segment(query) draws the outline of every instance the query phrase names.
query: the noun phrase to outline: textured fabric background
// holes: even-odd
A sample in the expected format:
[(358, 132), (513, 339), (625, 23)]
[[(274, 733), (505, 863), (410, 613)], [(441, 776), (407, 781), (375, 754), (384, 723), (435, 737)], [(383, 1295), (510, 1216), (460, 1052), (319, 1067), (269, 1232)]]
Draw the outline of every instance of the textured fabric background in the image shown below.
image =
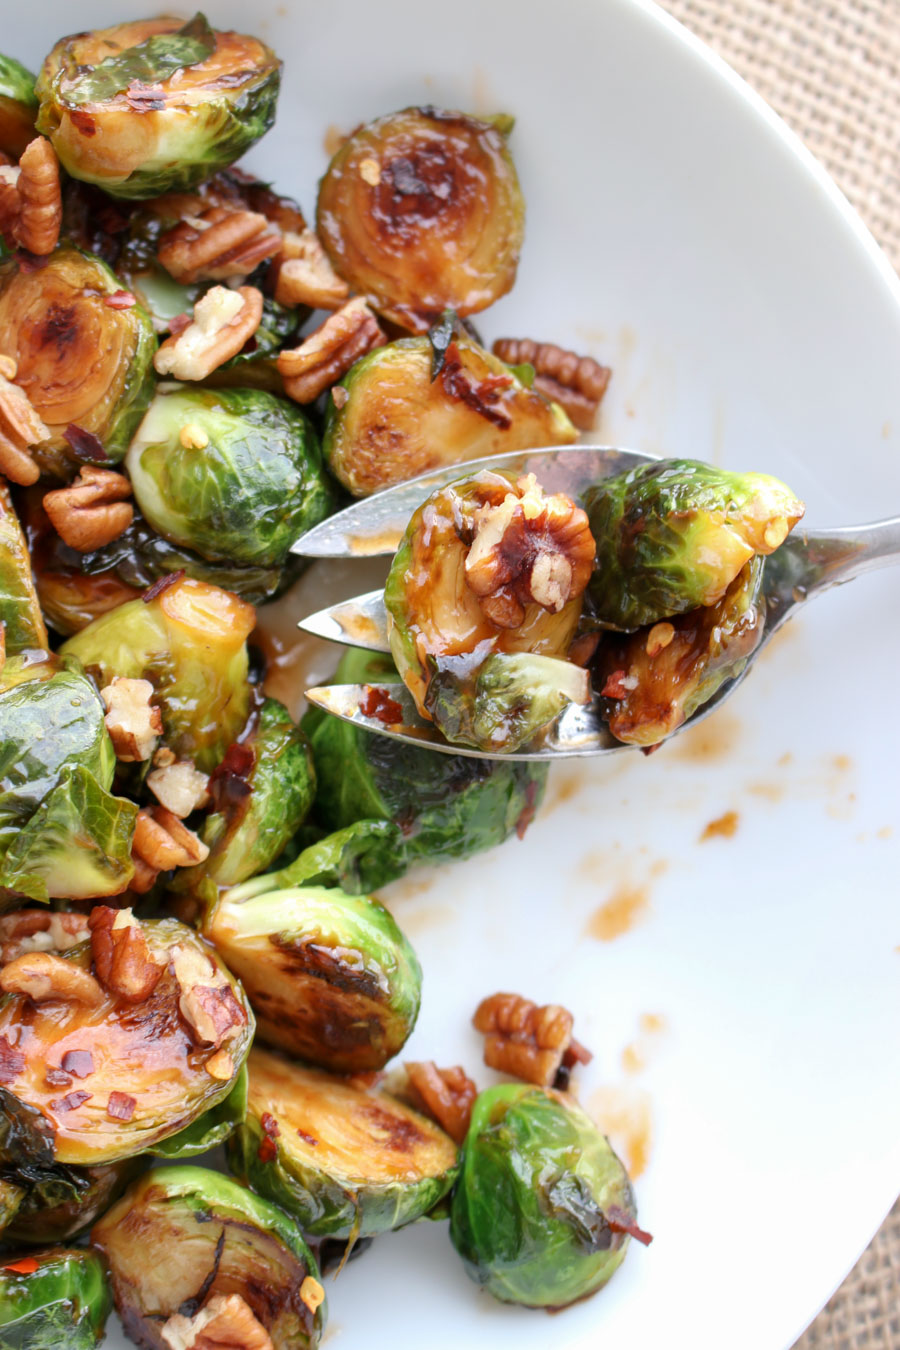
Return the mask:
[[(900, 271), (900, 0), (661, 0), (665, 8), (728, 61), (780, 114), (829, 171), (894, 264)], [(839, 1290), (798, 1342), (794, 1350), (900, 1350), (900, 1200), (877, 1236)]]

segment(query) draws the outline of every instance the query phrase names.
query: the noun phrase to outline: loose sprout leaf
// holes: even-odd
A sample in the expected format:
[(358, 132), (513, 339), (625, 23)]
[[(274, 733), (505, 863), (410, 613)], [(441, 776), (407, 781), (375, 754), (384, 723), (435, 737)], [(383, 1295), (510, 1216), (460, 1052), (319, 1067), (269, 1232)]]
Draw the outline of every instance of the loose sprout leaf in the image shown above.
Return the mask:
[(304, 886), (335, 887), (354, 895), (373, 891), (402, 874), (406, 866), (403, 837), (399, 828), (391, 821), (362, 819), (307, 846), (291, 863), (276, 871), (261, 874), (229, 890), (228, 898), (236, 903), (266, 892)]
[(431, 379), (433, 383), (437, 379), (445, 365), (449, 348), (457, 332), (459, 324), (458, 317), (453, 309), (446, 309), (438, 322), (429, 329), (428, 336), (432, 349)]
[(102, 61), (89, 72), (85, 72), (71, 97), (73, 103), (105, 102), (135, 83), (147, 86), (164, 82), (177, 72), (200, 63), (215, 51), (215, 35), (204, 15), (199, 12), (176, 33), (155, 35)]

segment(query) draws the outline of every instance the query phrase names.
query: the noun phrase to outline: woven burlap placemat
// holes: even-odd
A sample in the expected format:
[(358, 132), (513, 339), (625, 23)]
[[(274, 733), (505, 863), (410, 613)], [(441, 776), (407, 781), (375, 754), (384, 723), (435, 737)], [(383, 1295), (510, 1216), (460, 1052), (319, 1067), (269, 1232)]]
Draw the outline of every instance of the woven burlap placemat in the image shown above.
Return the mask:
[[(900, 0), (662, 0), (664, 7), (727, 60), (790, 125), (833, 176), (895, 266), (900, 270)], [(848, 1278), (798, 1342), (794, 1350), (900, 1350), (900, 1200)]]

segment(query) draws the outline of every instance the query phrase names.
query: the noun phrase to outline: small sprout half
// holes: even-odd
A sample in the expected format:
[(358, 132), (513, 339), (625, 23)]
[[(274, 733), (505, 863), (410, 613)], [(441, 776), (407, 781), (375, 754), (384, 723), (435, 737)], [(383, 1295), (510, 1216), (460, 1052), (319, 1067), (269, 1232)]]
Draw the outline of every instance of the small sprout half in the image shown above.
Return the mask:
[(68, 1242), (90, 1226), (111, 1204), (144, 1166), (143, 1159), (128, 1158), (112, 1164), (84, 1168), (63, 1166), (40, 1169), (26, 1167), (23, 1173), (15, 1173), (23, 1190), (20, 1207), (9, 1223), (3, 1235), (6, 1242), (42, 1245)]
[(388, 1094), (364, 1091), (335, 1076), (313, 1070), (257, 1049), (250, 1057), (250, 1103), (247, 1121), (228, 1141), (229, 1165), (240, 1178), (292, 1215), (304, 1231), (316, 1237), (361, 1238), (396, 1229), (423, 1216), (449, 1191), (456, 1176), (457, 1146), (436, 1124)]
[(35, 135), (35, 122), (38, 111), (38, 100), (34, 91), (35, 77), (15, 59), (0, 54), (0, 150), (17, 160)]
[(106, 1319), (111, 1308), (111, 1298), (102, 1262), (95, 1253), (82, 1249), (53, 1248), (23, 1256), (0, 1259), (0, 1345), (11, 1350), (94, 1350), (102, 1341)]

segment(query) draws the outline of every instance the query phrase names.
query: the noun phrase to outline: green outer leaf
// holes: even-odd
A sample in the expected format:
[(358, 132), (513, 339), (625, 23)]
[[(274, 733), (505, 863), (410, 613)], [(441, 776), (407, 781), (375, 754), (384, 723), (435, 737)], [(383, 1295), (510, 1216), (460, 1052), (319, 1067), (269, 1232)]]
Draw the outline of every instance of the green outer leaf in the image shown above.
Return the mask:
[(7, 99), (24, 105), (36, 114), (38, 106), (38, 100), (34, 91), (35, 77), (26, 67), (14, 58), (0, 54), (0, 100)]
[(3, 627), (5, 652), (7, 657), (29, 649), (46, 649), (48, 645), (47, 634), (35, 589), (28, 547), (5, 482), (0, 482), (0, 621)]
[(406, 866), (403, 839), (397, 826), (386, 820), (358, 820), (348, 827), (330, 834), (306, 847), (294, 860), (279, 870), (258, 875), (228, 890), (229, 902), (242, 902), (267, 892), (305, 886), (337, 887), (349, 895), (368, 893), (402, 874)]
[(91, 102), (106, 102), (127, 89), (132, 82), (148, 85), (162, 83), (185, 68), (199, 64), (215, 51), (216, 38), (205, 17), (199, 13), (174, 34), (157, 34), (134, 46), (107, 58), (92, 70), (85, 72), (79, 85), (69, 99), (75, 106)]
[(91, 1350), (100, 1343), (112, 1302), (101, 1259), (89, 1250), (56, 1248), (35, 1255), (41, 1264), (36, 1272), (25, 1274), (0, 1269), (0, 1342), (5, 1350)]
[(34, 125), (38, 109), (38, 101), (34, 91), (35, 78), (33, 74), (13, 58), (0, 54), (0, 150), (17, 158), (34, 135)]
[(470, 1276), (500, 1300), (536, 1307), (561, 1308), (596, 1291), (609, 1279), (624, 1257), (628, 1236), (610, 1229), (604, 1212), (616, 1205), (634, 1219), (636, 1213), (630, 1182), (622, 1165), (606, 1139), (574, 1101), (552, 1091), (527, 1085), (505, 1084), (484, 1091), (477, 1097), (463, 1150), (460, 1180), (452, 1202), (450, 1236)]
[(240, 1070), (229, 1093), (222, 1101), (199, 1117), (189, 1126), (152, 1147), (149, 1151), (152, 1155), (173, 1160), (195, 1157), (226, 1141), (240, 1124), (246, 1119), (249, 1078), (246, 1060)]
[(79, 900), (121, 894), (134, 875), (131, 847), (138, 810), (134, 802), (108, 794), (91, 772), (79, 765), (64, 767), (57, 783), (12, 842), (0, 867), (0, 886), (42, 902), (52, 897)]
[[(140, 510), (153, 527), (174, 543), (194, 550), (206, 559), (250, 566), (282, 566), (294, 539), (327, 516), (333, 505), (333, 493), (325, 478), (317, 438), (310, 422), (299, 408), (264, 391), (243, 389), (181, 389), (156, 396), (131, 446), (126, 463)], [(188, 422), (200, 428), (209, 437), (207, 447), (184, 454), (178, 436)]]

